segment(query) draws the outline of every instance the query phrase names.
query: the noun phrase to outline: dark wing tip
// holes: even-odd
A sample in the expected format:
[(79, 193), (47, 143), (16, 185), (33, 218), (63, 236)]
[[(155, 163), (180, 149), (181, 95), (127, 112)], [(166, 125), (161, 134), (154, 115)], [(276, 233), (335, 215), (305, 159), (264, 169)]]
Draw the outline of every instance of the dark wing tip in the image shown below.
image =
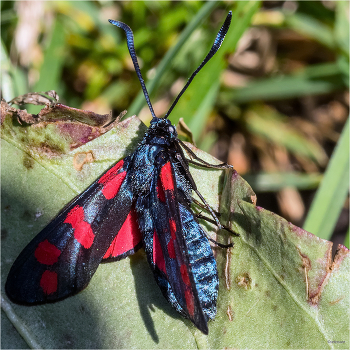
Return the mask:
[(204, 323), (199, 324), (201, 325), (196, 325), (197, 327), (203, 334), (208, 335), (209, 331), (208, 330), (208, 326), (206, 322)]

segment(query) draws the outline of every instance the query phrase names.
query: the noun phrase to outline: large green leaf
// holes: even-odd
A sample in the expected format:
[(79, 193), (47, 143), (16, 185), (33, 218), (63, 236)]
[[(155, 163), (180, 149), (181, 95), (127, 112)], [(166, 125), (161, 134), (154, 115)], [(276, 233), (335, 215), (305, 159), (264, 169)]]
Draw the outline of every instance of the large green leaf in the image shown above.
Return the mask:
[[(234, 239), (235, 247), (229, 250), (214, 247), (220, 276), (220, 286), (217, 318), (209, 324), (209, 335), (205, 336), (188, 321), (179, 316), (164, 299), (152, 276), (143, 251), (121, 261), (101, 265), (85, 290), (74, 296), (56, 303), (28, 307), (11, 303), (3, 292), (2, 309), (19, 333), (12, 331), (9, 322), (5, 323), (6, 330), (2, 344), (9, 348), (23, 345), (22, 337), (29, 347), (38, 348), (234, 348), (348, 348), (349, 303), (349, 254), (345, 247), (341, 247), (332, 265), (330, 243), (292, 225), (276, 215), (253, 205), (255, 195), (247, 183), (234, 171), (222, 171), (192, 167), (191, 171), (202, 194), (214, 208), (222, 213), (221, 220), (242, 235)], [(33, 126), (23, 126), (8, 120), (2, 125), (2, 287), (12, 263), (21, 250), (69, 200), (80, 192), (115, 161), (132, 152), (146, 129), (134, 116), (124, 121), (107, 133), (71, 151), (71, 141), (62, 134), (62, 123), (43, 123)], [(92, 158), (80, 168), (75, 167), (78, 157), (91, 154)], [(198, 156), (213, 163), (218, 161), (191, 146)], [(228, 232), (220, 232), (216, 240), (227, 241)], [(211, 234), (215, 234), (210, 226), (205, 225)], [(345, 343), (330, 343), (333, 341), (345, 341)]]

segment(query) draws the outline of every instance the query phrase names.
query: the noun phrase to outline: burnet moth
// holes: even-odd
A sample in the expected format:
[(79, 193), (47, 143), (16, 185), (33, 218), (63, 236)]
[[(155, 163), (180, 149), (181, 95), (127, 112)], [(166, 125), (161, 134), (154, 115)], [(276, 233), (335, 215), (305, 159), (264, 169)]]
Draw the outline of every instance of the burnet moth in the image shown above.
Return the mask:
[[(158, 118), (154, 113), (136, 57), (132, 30), (124, 23), (109, 19), (111, 24), (123, 29), (126, 35), (128, 48), (148, 105), (153, 118), (143, 139), (133, 153), (115, 164), (90, 186), (67, 205), (23, 250), (13, 264), (7, 279), (5, 289), (11, 300), (18, 303), (35, 304), (58, 300), (77, 293), (86, 287), (101, 262), (108, 259), (123, 259), (143, 246), (156, 281), (166, 299), (179, 313), (193, 322), (195, 326), (205, 334), (208, 334), (207, 321), (215, 317), (219, 283), (216, 262), (207, 235), (198, 222), (199, 217), (215, 224), (221, 229), (226, 227), (221, 225), (215, 212), (207, 203), (198, 190), (189, 170), (189, 162), (198, 166), (217, 168), (228, 168), (227, 164), (211, 165), (197, 157), (183, 142), (178, 139), (176, 129), (167, 118), (183, 93), (200, 70), (219, 49), (229, 28), (232, 16), (231, 10), (218, 33), (208, 54), (192, 75), (163, 118)], [(191, 209), (192, 192), (196, 193), (212, 218), (194, 214)], [(184, 151), (188, 154), (189, 159), (185, 157)]]

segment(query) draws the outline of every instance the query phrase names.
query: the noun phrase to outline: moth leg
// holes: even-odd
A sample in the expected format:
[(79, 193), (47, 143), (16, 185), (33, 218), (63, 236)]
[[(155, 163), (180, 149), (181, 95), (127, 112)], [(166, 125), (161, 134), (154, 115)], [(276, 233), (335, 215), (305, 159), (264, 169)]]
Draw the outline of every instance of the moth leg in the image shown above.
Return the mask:
[(187, 160), (182, 157), (181, 154), (177, 154), (176, 157), (179, 161), (185, 170), (186, 172), (187, 177), (191, 184), (192, 188), (201, 200), (203, 203), (205, 207), (210, 213), (219, 229), (222, 229), (223, 227), (220, 222), (215, 212), (211, 207), (206, 201), (205, 199), (198, 190), (195, 182), (193, 178), (188, 169), (188, 165)]
[[(197, 216), (196, 217), (200, 219), (202, 219), (206, 221), (211, 223), (216, 224), (216, 222), (210, 218), (209, 218), (205, 216), (200, 213), (195, 215)], [(226, 226), (221, 224), (223, 229), (229, 232), (235, 236), (238, 237), (241, 235), (237, 233), (233, 231), (233, 230)]]
[[(208, 209), (199, 201), (196, 198), (192, 197), (191, 197), (191, 201), (201, 208), (201, 209), (206, 210)], [(221, 215), (222, 214), (218, 212), (214, 210), (213, 210), (215, 214), (219, 219)]]
[(205, 167), (221, 169), (233, 169), (233, 166), (226, 163), (216, 164), (218, 165), (208, 163), (197, 156), (196, 155), (189, 147), (180, 140), (178, 138), (178, 140), (181, 145), (191, 157), (197, 160), (199, 162), (194, 161), (190, 159), (187, 159), (188, 162), (195, 165)]
[(226, 163), (216, 164), (218, 165), (208, 163), (203, 160), (202, 159), (198, 157), (198, 161), (199, 159), (201, 163), (194, 161), (191, 159), (187, 159), (188, 162), (194, 165), (196, 165), (202, 167), (208, 168), (223, 169), (234, 169), (233, 166)]

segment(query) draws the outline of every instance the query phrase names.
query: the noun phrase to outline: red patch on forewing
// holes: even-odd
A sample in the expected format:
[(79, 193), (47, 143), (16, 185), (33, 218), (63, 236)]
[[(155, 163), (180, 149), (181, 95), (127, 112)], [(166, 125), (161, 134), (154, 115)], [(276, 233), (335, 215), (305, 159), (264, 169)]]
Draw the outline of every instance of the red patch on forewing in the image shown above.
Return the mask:
[(61, 252), (56, 246), (52, 244), (51, 244), (47, 239), (42, 242), (39, 243), (34, 253), (35, 257), (39, 263), (47, 265), (52, 265), (58, 261), (58, 257), (60, 256)]
[(188, 286), (190, 286), (190, 280), (188, 272), (186, 265), (185, 266), (184, 264), (180, 266), (180, 271), (183, 282)]
[(53, 271), (45, 270), (41, 277), (40, 284), (40, 286), (45, 294), (48, 295), (53, 293), (57, 291), (57, 283), (58, 285), (57, 278), (57, 273)]
[(104, 257), (104, 259), (112, 257), (116, 257), (131, 250), (135, 248), (136, 245), (140, 243), (142, 238), (138, 223), (136, 214), (134, 210), (131, 210), (121, 228), (114, 239), (107, 251)]
[(160, 177), (163, 189), (173, 191), (175, 187), (174, 184), (174, 180), (172, 172), (172, 170), (170, 162), (168, 162), (161, 168)]
[(162, 202), (165, 202), (165, 194), (160, 181), (159, 179), (157, 185), (156, 189), (157, 191), (157, 195), (158, 199)]
[(74, 235), (75, 239), (87, 249), (90, 248), (93, 243), (95, 237), (90, 225), (90, 224), (84, 221), (84, 211), (83, 207), (76, 206), (68, 213), (64, 223), (68, 223), (71, 224), (74, 230)]
[(113, 198), (117, 195), (122, 184), (126, 176), (126, 172), (124, 171), (116, 176), (108, 182), (106, 183), (102, 189), (102, 192), (105, 197), (105, 198), (109, 200)]
[(175, 259), (176, 257), (176, 255), (174, 245), (174, 240), (172, 239), (170, 239), (169, 243), (167, 245), (167, 249), (169, 256), (171, 259)]
[(89, 249), (93, 243), (95, 235), (94, 234), (89, 223), (83, 221), (75, 228), (74, 232), (74, 236), (77, 241), (81, 244), (82, 244), (84, 248)]
[(154, 231), (153, 238), (153, 261), (158, 268), (166, 274), (166, 269), (165, 262), (159, 239), (157, 235), (156, 231)]
[(72, 209), (70, 211), (67, 215), (66, 220), (65, 218), (64, 223), (68, 223), (72, 225), (73, 228), (77, 228), (76, 227), (84, 218), (84, 208), (77, 205)]
[(121, 159), (117, 164), (110, 169), (102, 176), (101, 177), (98, 182), (99, 183), (105, 184), (112, 180), (113, 178), (117, 176), (118, 172), (122, 167), (124, 163), (123, 159), (122, 161)]
[(124, 180), (126, 175), (126, 171), (119, 173), (118, 172), (122, 167), (125, 161), (121, 160), (114, 167), (109, 170), (99, 179), (98, 183), (104, 184), (103, 185), (102, 192), (106, 199), (111, 199), (115, 197), (119, 191), (121, 185)]
[(171, 235), (172, 239), (175, 240), (176, 238), (176, 223), (174, 219), (169, 219), (169, 223)]
[(185, 292), (185, 297), (187, 309), (189, 313), (189, 314), (192, 318), (194, 315), (194, 299), (192, 294), (190, 290), (186, 289)]

